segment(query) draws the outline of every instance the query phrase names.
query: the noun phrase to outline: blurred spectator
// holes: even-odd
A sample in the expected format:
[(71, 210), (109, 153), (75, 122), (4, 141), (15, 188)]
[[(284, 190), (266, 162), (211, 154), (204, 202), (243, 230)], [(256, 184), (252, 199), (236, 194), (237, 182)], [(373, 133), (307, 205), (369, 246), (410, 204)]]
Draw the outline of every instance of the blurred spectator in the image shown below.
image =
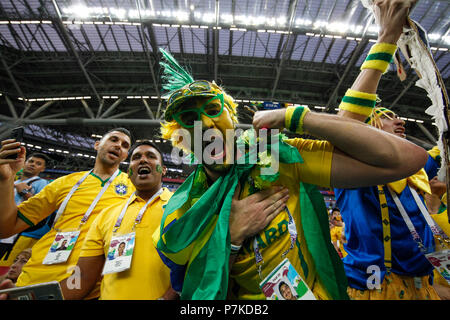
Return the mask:
[[(17, 206), (22, 202), (27, 200), (41, 191), (49, 182), (39, 177), (49, 163), (49, 159), (45, 154), (39, 153), (32, 153), (25, 162), (21, 174), (17, 176), (17, 179), (14, 183), (14, 198)], [(32, 248), (35, 243), (50, 229), (48, 222), (53, 216), (51, 215), (37, 224), (37, 225), (11, 237), (0, 240), (0, 274), (5, 274), (13, 263), (16, 255), (26, 248)]]
[(340, 209), (336, 207), (332, 209), (330, 217), (330, 233), (332, 242), (336, 250), (341, 258), (344, 258), (347, 254), (344, 248), (344, 243), (346, 243), (345, 232), (345, 225), (340, 214)]
[[(448, 221), (447, 202), (446, 187), (446, 183), (438, 180), (437, 176), (429, 181), (431, 189), (432, 194), (425, 197), (427, 206), (432, 218), (435, 222), (443, 231), (446, 235), (450, 237), (450, 225)], [(434, 282), (433, 286), (436, 291), (442, 300), (450, 300), (450, 286), (446, 280), (434, 269)]]
[(22, 268), (27, 262), (31, 256), (31, 248), (27, 248), (20, 252), (15, 258), (13, 263), (6, 274), (2, 277), (0, 277), (0, 283), (4, 280), (9, 279), (7, 280), (11, 280), (15, 284), (22, 270)]

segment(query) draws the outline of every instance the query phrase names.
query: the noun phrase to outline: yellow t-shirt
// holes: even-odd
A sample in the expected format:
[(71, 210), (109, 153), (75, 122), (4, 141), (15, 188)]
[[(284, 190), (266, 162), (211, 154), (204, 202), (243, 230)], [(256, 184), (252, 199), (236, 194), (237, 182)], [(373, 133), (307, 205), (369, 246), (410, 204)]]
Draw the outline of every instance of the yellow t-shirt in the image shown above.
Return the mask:
[[(91, 173), (84, 181), (72, 196), (64, 212), (60, 217), (53, 228), (38, 241), (33, 247), (31, 258), (23, 268), (16, 285), (22, 286), (51, 281), (60, 281), (71, 274), (72, 267), (76, 266), (81, 247), (90, 226), (100, 211), (107, 207), (126, 199), (135, 189), (125, 173), (121, 172), (113, 181), (95, 207), (86, 223), (81, 227), (79, 237), (68, 259), (65, 263), (49, 265), (43, 265), (42, 263), (50, 248), (56, 236), (56, 229), (64, 231), (78, 228), (82, 218), (89, 207), (106, 182)], [(57, 179), (48, 185), (39, 193), (18, 206), (18, 217), (33, 226), (59, 208), (68, 193), (86, 172), (77, 172)], [(99, 296), (97, 292), (92, 291), (87, 299)]]
[(342, 236), (344, 231), (344, 227), (340, 226), (334, 226), (334, 227), (330, 229), (330, 234), (332, 242), (339, 241), (339, 249), (340, 249), (343, 256), (344, 258), (347, 254), (343, 245)]
[[(319, 299), (329, 299), (316, 275), (314, 264), (305, 242), (300, 216), (299, 193), (299, 181), (326, 187), (330, 187), (331, 166), (333, 147), (329, 142), (297, 138), (286, 141), (298, 149), (305, 163), (291, 164), (280, 164), (279, 170), (280, 174), (279, 178), (274, 185), (281, 185), (286, 187), (290, 190), (287, 205), (295, 221), (298, 233), (296, 244), (292, 250), (286, 256), (299, 274), (306, 282), (309, 287)], [(262, 269), (261, 279), (257, 271), (252, 238), (244, 242), (243, 248), (237, 257), (231, 270), (230, 299), (266, 299), (258, 284), (283, 260), (281, 254), (290, 247), (290, 235), (288, 231), (288, 213), (284, 210), (261, 232), (256, 237), (264, 262)], [(250, 184), (246, 183), (241, 199), (247, 197)]]
[[(170, 269), (165, 266), (152, 243), (152, 233), (160, 224), (163, 212), (163, 207), (173, 194), (165, 187), (163, 192), (147, 209), (140, 223), (135, 228), (136, 233), (134, 250), (130, 269), (117, 273), (104, 275), (101, 285), (100, 300), (120, 300), (124, 299), (143, 300), (154, 300), (162, 296), (170, 288)], [(96, 218), (91, 227), (81, 250), (80, 257), (89, 257), (102, 255), (107, 257), (114, 226), (125, 204), (125, 200), (119, 205), (114, 205), (106, 209)], [(139, 197), (133, 196), (126, 213), (116, 235), (131, 233), (137, 215), (146, 202)]]

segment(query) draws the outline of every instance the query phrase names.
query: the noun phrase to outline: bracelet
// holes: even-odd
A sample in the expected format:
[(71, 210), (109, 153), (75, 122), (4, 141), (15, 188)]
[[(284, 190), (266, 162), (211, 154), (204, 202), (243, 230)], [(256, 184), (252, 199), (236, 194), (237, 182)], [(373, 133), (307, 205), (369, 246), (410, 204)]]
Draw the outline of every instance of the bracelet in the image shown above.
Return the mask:
[(304, 133), (303, 126), (303, 122), (305, 115), (311, 110), (306, 106), (301, 106), (293, 107), (295, 106), (291, 106), (287, 108), (285, 115), (285, 126), (289, 131), (294, 132), (299, 134), (303, 134)]
[(350, 89), (348, 89), (339, 106), (339, 109), (352, 112), (361, 115), (368, 117), (371, 115), (372, 111), (376, 104), (377, 99), (377, 95), (358, 91)]
[(387, 72), (389, 66), (393, 59), (393, 55), (394, 55), (398, 45), (387, 43), (377, 43), (373, 45), (369, 53), (364, 62), (361, 66), (361, 70), (366, 69), (373, 69), (381, 71), (383, 74)]
[(234, 254), (238, 254), (240, 250), (242, 247), (242, 245), (236, 246), (238, 245), (232, 245), (234, 244), (230, 243), (231, 254), (234, 255)]

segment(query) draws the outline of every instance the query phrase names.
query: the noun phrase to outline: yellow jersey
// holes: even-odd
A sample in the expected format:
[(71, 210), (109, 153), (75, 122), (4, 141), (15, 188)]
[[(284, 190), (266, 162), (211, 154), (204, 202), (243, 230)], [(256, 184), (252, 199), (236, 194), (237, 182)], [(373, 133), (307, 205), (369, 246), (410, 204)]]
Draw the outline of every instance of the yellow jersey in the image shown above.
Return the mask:
[[(154, 300), (162, 296), (170, 287), (170, 270), (162, 261), (152, 243), (152, 232), (159, 227), (163, 213), (163, 208), (173, 194), (165, 187), (162, 194), (152, 202), (146, 210), (140, 223), (135, 226), (135, 245), (131, 265), (129, 269), (121, 272), (104, 275), (101, 284), (100, 300), (106, 300)], [(124, 206), (126, 201), (111, 206), (100, 213), (91, 226), (81, 250), (80, 257), (89, 257), (102, 255), (107, 257), (114, 226)], [(140, 198), (133, 195), (126, 213), (116, 235), (131, 233), (137, 215), (146, 202)]]
[(334, 241), (339, 241), (339, 248), (344, 258), (347, 254), (347, 252), (345, 251), (343, 243), (342, 238), (344, 231), (344, 227), (342, 226), (335, 226), (330, 229), (330, 233), (331, 239), (334, 243)]
[[(135, 189), (126, 173), (120, 172), (100, 199), (86, 223), (81, 226), (79, 237), (68, 259), (65, 263), (49, 265), (43, 265), (42, 263), (50, 248), (56, 236), (56, 229), (64, 231), (77, 229), (85, 213), (108, 179), (104, 181), (94, 174), (90, 173), (72, 196), (64, 212), (56, 222), (53, 228), (40, 239), (33, 247), (31, 258), (23, 268), (16, 285), (22, 286), (51, 281), (60, 281), (69, 276), (73, 267), (76, 266), (81, 247), (90, 226), (97, 215), (105, 208), (126, 199)], [(61, 177), (49, 184), (39, 193), (18, 206), (18, 216), (31, 226), (37, 223), (59, 208), (66, 196), (72, 188), (87, 171), (75, 173)], [(97, 297), (99, 293), (93, 291), (86, 299)]]
[[(286, 256), (299, 274), (306, 282), (317, 298), (322, 299), (329, 299), (317, 276), (312, 258), (307, 248), (301, 222), (301, 215), (299, 201), (299, 185), (300, 181), (325, 187), (330, 187), (331, 164), (333, 151), (333, 147), (328, 141), (310, 140), (298, 138), (285, 141), (297, 148), (305, 163), (286, 164), (280, 163), (279, 169), (280, 177), (274, 184), (284, 186), (289, 189), (289, 198), (287, 205), (294, 219), (297, 229), (297, 239), (294, 248), (290, 250)], [(259, 275), (257, 270), (252, 238), (246, 240), (231, 269), (230, 274), (231, 278), (229, 298), (234, 299), (254, 299), (261, 300), (266, 298), (259, 287), (259, 283), (283, 260), (282, 255), (291, 245), (290, 235), (288, 231), (289, 218), (285, 209), (263, 230), (256, 237), (260, 251), (264, 260), (261, 277)], [(247, 197), (249, 193), (249, 183), (247, 182), (241, 194), (241, 199)], [(260, 168), (254, 168), (252, 174), (258, 175)]]

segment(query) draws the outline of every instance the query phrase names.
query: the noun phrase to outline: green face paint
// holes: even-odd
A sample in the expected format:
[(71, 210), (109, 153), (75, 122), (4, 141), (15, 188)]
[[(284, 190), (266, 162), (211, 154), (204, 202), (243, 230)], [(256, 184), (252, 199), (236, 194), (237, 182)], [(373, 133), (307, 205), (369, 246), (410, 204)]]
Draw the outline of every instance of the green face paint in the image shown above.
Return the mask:
[(159, 173), (163, 173), (162, 167), (158, 164), (156, 166), (156, 171)]
[(133, 175), (133, 171), (132, 168), (129, 168), (128, 172), (128, 176), (131, 177)]

